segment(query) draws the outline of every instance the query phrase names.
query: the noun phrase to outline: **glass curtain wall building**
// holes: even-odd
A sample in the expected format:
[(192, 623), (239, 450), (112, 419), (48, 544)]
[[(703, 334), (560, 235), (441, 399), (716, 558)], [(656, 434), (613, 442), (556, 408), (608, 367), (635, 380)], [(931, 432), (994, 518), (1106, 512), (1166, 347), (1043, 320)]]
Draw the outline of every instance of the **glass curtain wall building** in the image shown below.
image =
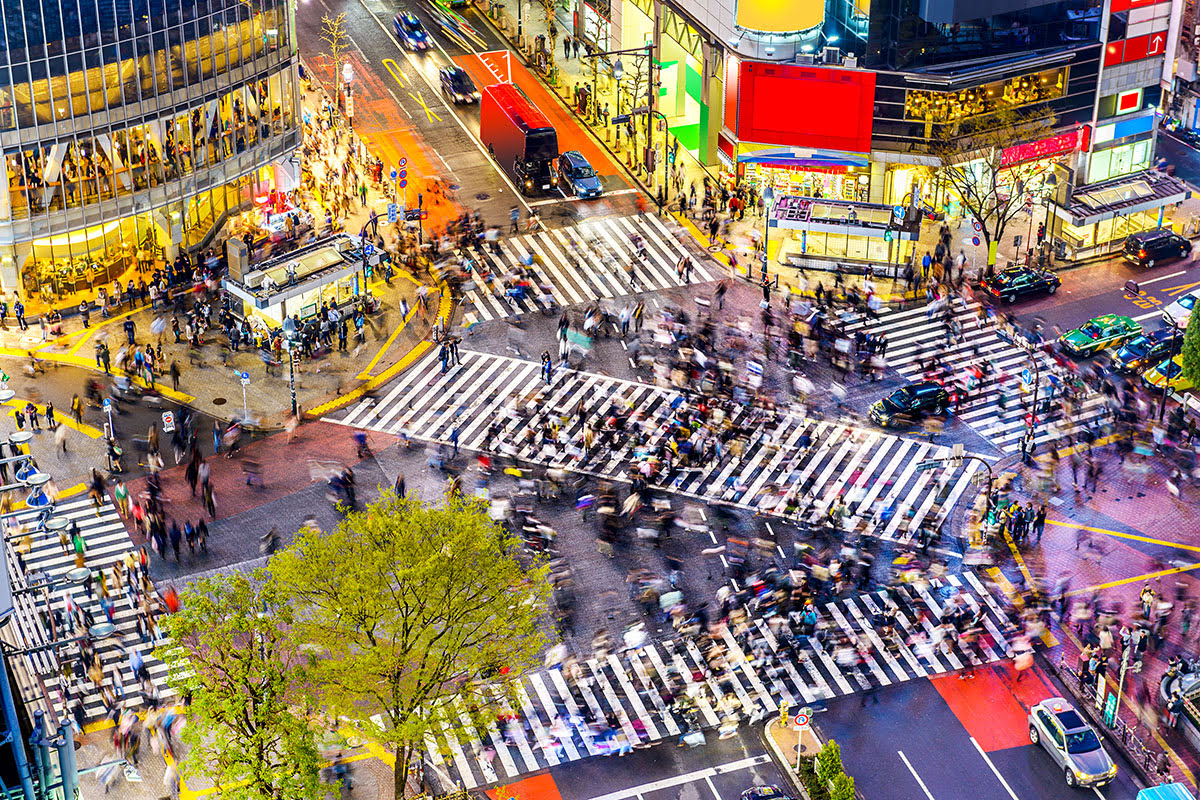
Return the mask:
[(0, 194), (0, 289), (41, 305), (70, 305), (109, 282), (139, 277), (138, 270), (208, 245), (228, 216), (250, 206), (256, 196), (274, 189), (292, 189), (298, 176), (288, 157), (300, 144), (300, 116), (291, 0), (5, 0), (0, 6), (4, 47), (0, 55), (0, 137), (8, 188)]

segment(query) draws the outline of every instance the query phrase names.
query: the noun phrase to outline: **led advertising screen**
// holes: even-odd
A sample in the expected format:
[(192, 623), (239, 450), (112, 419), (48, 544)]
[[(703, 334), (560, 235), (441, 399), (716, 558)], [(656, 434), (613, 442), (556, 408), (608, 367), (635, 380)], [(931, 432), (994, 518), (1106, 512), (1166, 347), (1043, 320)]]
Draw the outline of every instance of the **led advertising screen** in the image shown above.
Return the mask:
[(736, 9), (736, 23), (737, 27), (759, 32), (784, 33), (807, 30), (822, 24), (825, 16), (825, 4), (823, 0), (737, 0)]
[(856, 152), (870, 151), (874, 106), (875, 77), (874, 72), (743, 61), (739, 77), (737, 134), (740, 141)]

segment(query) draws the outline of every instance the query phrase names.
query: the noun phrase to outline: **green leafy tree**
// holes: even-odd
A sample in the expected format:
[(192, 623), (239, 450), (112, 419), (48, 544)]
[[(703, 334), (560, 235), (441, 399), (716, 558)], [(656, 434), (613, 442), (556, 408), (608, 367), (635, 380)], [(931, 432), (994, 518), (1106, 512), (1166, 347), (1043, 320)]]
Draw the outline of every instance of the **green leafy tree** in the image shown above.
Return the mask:
[(311, 675), (326, 709), (349, 722), (362, 734), (395, 750), (395, 797), (404, 797), (411, 765), (428, 740), (438, 740), (447, 729), (461, 739), (466, 725), (481, 724), (489, 708), (505, 701), (505, 681), (539, 665), (541, 652), (549, 642), (542, 621), (551, 589), (545, 566), (524, 567), (519, 541), (488, 517), (481, 502), (457, 497), (435, 507), (388, 494), (361, 513), (351, 513), (330, 533), (302, 529), (292, 546), (274, 556), (269, 567), (299, 607), (297, 630), (318, 654)]
[(194, 582), (183, 592), (181, 610), (162, 619), (170, 643), (155, 652), (168, 665), (168, 681), (178, 693), (190, 692), (192, 700), (183, 737), (189, 753), (181, 766), (183, 775), (201, 776), (221, 787), (221, 796), (230, 800), (305, 800), (319, 795), (320, 758), (303, 675), (306, 658), (291, 635), (293, 608), (263, 568), (250, 573), (219, 575)]
[(831, 800), (855, 800), (855, 783), (853, 778), (844, 773), (840, 773), (833, 778), (829, 794)]
[(1200, 386), (1200, 313), (1192, 313), (1189, 318), (1188, 324), (1185, 330), (1182, 347), (1182, 374), (1184, 378), (1190, 381), (1196, 386)]
[(823, 746), (817, 755), (815, 770), (819, 778), (827, 784), (843, 773), (843, 769), (840, 756), (840, 748), (834, 740), (830, 739)]

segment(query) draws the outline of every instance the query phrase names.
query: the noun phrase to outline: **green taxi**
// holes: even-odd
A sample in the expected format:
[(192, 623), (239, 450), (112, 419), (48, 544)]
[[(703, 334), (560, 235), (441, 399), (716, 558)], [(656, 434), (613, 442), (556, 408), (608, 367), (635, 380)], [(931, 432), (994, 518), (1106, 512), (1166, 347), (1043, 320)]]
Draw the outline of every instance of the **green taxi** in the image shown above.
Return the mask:
[(1111, 314), (1094, 318), (1078, 328), (1070, 331), (1061, 337), (1060, 342), (1065, 351), (1077, 357), (1089, 357), (1107, 348), (1119, 346), (1131, 339), (1142, 334), (1142, 326), (1127, 316)]

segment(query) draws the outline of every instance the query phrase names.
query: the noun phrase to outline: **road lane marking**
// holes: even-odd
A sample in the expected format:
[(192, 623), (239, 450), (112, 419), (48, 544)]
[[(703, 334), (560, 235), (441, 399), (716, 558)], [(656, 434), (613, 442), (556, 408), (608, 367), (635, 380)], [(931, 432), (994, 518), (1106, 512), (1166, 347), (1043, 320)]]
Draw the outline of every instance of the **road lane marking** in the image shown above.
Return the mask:
[(998, 769), (990, 759), (974, 737), (970, 737), (971, 742), (985, 761), (997, 779), (1013, 800), (1020, 800), (1005, 780)]
[(1139, 582), (1147, 581), (1169, 575), (1176, 574), (1200, 568), (1200, 562), (1196, 562), (1146, 574), (1099, 584), (1067, 592), (1066, 596), (1070, 597)]
[(1200, 285), (1200, 281), (1167, 288), (1164, 293), (1173, 296), (1178, 296)]
[(705, 780), (708, 785), (714, 796), (715, 800), (723, 800), (720, 794), (709, 776), (705, 776)]
[(904, 763), (924, 793), (928, 800), (934, 800), (933, 796), (915, 769), (902, 751), (897, 751), (900, 758)]
[(713, 776), (740, 771), (769, 762), (771, 757), (766, 754), (759, 755), (712, 767), (613, 792), (589, 799), (593, 800), (626, 800), (661, 790), (701, 780), (709, 779)]
[(1150, 280), (1142, 281), (1137, 282), (1139, 287), (1154, 284), (1154, 283), (1166, 280), (1182, 275), (1186, 274), (1186, 270), (1182, 270), (1166, 275), (1154, 278)]
[(1200, 552), (1200, 546), (1192, 545), (1106, 529), (1083, 525), (1066, 521), (1053, 520), (1047, 519), (1046, 523), (1053, 526), (1074, 528), (1105, 535), (1133, 540), (1178, 549)]
[(1132, 317), (1132, 321), (1138, 322), (1158, 316), (1161, 314), (1161, 309), (1156, 309), (1156, 310), (1140, 315)]
[[(422, 71), (418, 69), (426, 83), (437, 95), (442, 104), (450, 113), (452, 117), (468, 138), (497, 172), (502, 180), (507, 184), (512, 191), (515, 198), (525, 207), (527, 211), (531, 210), (524, 198), (503, 169), (488, 153), (486, 149), (479, 139), (472, 134), (458, 114), (446, 104), (440, 93), (439, 87), (434, 85), (432, 79)], [(364, 0), (360, 0), (360, 3), (394, 44), (398, 51), (405, 54), (412, 65), (411, 56), (401, 45), (393, 33), (375, 13), (366, 4)], [(430, 37), (448, 63), (456, 63), (441, 46), (437, 41), (436, 37)]]
[(440, 116), (439, 116), (432, 110), (424, 99), (420, 90), (419, 89), (415, 95), (411, 92), (408, 92), (409, 96), (415, 100), (425, 112), (429, 121), (437, 120), (438, 122), (442, 121)]

